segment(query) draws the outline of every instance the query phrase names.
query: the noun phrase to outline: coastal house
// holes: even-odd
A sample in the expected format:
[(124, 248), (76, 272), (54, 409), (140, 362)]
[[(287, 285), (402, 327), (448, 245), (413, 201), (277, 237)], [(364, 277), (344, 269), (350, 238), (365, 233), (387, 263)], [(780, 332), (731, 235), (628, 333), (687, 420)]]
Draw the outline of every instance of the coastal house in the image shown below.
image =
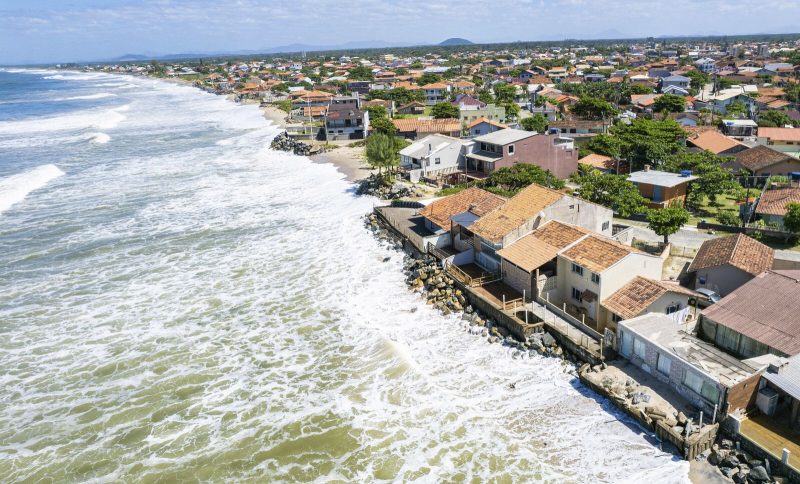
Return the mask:
[(727, 120), (723, 120), (721, 128), (723, 133), (728, 136), (733, 137), (738, 139), (749, 138), (756, 136), (758, 127), (757, 123), (755, 121), (748, 119), (729, 119)]
[(695, 289), (702, 288), (713, 290), (723, 296), (728, 295), (761, 273), (772, 268), (774, 259), (774, 250), (758, 241), (743, 234), (734, 235), (707, 240), (701, 246), (687, 271), (693, 277)]
[(618, 321), (631, 319), (649, 313), (657, 313), (667, 315), (676, 325), (696, 317), (689, 305), (689, 300), (701, 295), (674, 282), (652, 279), (637, 275), (622, 287), (601, 302), (601, 310), (598, 328), (608, 328), (616, 333)]
[(325, 117), (325, 127), (326, 139), (329, 141), (336, 140), (365, 139), (369, 133), (369, 112), (361, 109), (361, 99), (357, 96), (338, 96), (331, 98)]
[(444, 175), (455, 173), (459, 171), (459, 167), (464, 165), (465, 154), (469, 153), (475, 143), (473, 142), (439, 134), (433, 134), (418, 140), (400, 151), (400, 168), (405, 171), (411, 182), (417, 182), (421, 179), (436, 180)]
[(447, 247), (451, 246), (459, 252), (467, 252), (472, 250), (473, 236), (470, 227), (482, 216), (505, 203), (506, 199), (502, 197), (476, 187), (470, 187), (453, 195), (435, 200), (421, 209), (419, 213), (425, 220), (425, 227), (436, 236), (431, 242), (435, 247)]
[(787, 205), (790, 203), (800, 203), (800, 187), (792, 186), (765, 190), (759, 198), (756, 205), (755, 214), (761, 218), (766, 224), (776, 226), (782, 229), (784, 218), (787, 212)]
[(754, 402), (761, 370), (722, 351), (692, 334), (685, 325), (678, 324), (669, 316), (659, 313), (647, 313), (618, 323), (616, 343), (619, 354), (657, 379), (665, 383), (705, 412), (710, 420), (715, 415), (724, 415), (748, 409)]
[(703, 339), (710, 341), (731, 354), (744, 358), (752, 358), (767, 354), (772, 354), (785, 357), (800, 354), (800, 320), (797, 316), (800, 312), (800, 273), (796, 271), (769, 270), (758, 275), (714, 304), (703, 310), (701, 314), (700, 334)]
[(753, 175), (758, 176), (781, 175), (788, 176), (790, 173), (800, 171), (800, 159), (794, 157), (787, 153), (781, 152), (765, 145), (759, 145), (737, 153), (733, 161), (725, 164), (725, 167), (731, 170), (735, 173), (744, 170)]
[(499, 207), (487, 214), (470, 227), (474, 235), (475, 262), (492, 273), (500, 269), (501, 261), (497, 251), (512, 244), (529, 233), (548, 220), (556, 220), (574, 225), (605, 235), (610, 236), (612, 231), (611, 222), (613, 212), (609, 209), (536, 184), (532, 184), (518, 193)]
[(709, 151), (720, 156), (729, 156), (748, 149), (748, 146), (715, 130), (707, 130), (686, 139), (687, 146), (695, 148), (702, 151)]
[(759, 127), (757, 141), (761, 145), (765, 145), (777, 151), (790, 154), (792, 156), (796, 157), (800, 156), (800, 128), (773, 128)]
[(467, 156), (467, 174), (479, 178), (487, 176), (498, 169), (520, 163), (533, 164), (552, 173), (559, 178), (566, 179), (577, 170), (578, 150), (574, 148), (573, 140), (556, 135), (542, 134), (515, 129), (504, 129), (474, 138), (477, 144), (476, 151)]
[(436, 119), (432, 118), (428, 119), (420, 118), (392, 119), (392, 121), (397, 129), (398, 136), (408, 139), (415, 140), (431, 134), (441, 134), (452, 137), (460, 137), (462, 129), (462, 124), (458, 119), (454, 118)]
[(672, 75), (661, 78), (660, 87), (660, 91), (663, 93), (669, 93), (676, 94), (675, 90), (671, 90), (668, 88), (678, 88), (680, 92), (687, 93), (690, 87), (691, 78), (679, 75)]
[(689, 189), (689, 183), (699, 178), (694, 176), (689, 172), (684, 172), (679, 174), (654, 170), (651, 169), (646, 165), (644, 170), (631, 173), (626, 179), (636, 185), (640, 193), (644, 198), (648, 199), (650, 208), (662, 208), (667, 207), (675, 203), (683, 206)]

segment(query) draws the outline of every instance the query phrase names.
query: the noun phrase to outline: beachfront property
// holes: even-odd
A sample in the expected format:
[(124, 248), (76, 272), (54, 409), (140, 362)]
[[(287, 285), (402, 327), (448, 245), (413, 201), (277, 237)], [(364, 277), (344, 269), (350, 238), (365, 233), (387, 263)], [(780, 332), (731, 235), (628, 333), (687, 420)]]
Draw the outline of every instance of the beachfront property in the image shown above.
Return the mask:
[(342, 140), (350, 140), (363, 139), (367, 137), (369, 133), (369, 112), (361, 109), (361, 98), (356, 94), (355, 96), (335, 96), (330, 99), (325, 117), (325, 132), (327, 141)]
[(763, 367), (759, 368), (738, 359), (696, 337), (686, 325), (678, 324), (669, 316), (658, 313), (649, 313), (619, 322), (616, 335), (619, 354), (652, 376), (667, 384), (681, 395), (687, 398), (697, 407), (702, 409), (709, 420), (718, 416), (743, 411), (751, 408), (759, 387), (758, 383)]
[(737, 234), (708, 240), (703, 243), (687, 270), (696, 290), (702, 288), (711, 290), (723, 296), (728, 295), (752, 279), (765, 271), (772, 269), (774, 260), (774, 250), (768, 246), (744, 234)]
[(698, 178), (687, 171), (680, 173), (673, 173), (654, 170), (650, 169), (649, 165), (646, 165), (644, 170), (631, 173), (626, 179), (636, 185), (640, 193), (644, 198), (648, 199), (650, 208), (662, 208), (677, 204), (683, 207), (689, 188), (689, 184)]
[(464, 165), (465, 156), (473, 150), (475, 145), (474, 141), (464, 140), (440, 134), (433, 134), (418, 140), (400, 151), (400, 167), (412, 182), (418, 182), (424, 179), (438, 184), (438, 180), (443, 176), (459, 172)]
[(457, 138), (461, 136), (462, 128), (461, 122), (455, 118), (436, 119), (410, 118), (404, 118), (402, 119), (393, 119), (392, 121), (397, 130), (397, 135), (408, 140), (416, 140), (429, 135), (436, 134), (440, 134)]
[(476, 137), (477, 148), (474, 152), (467, 155), (467, 175), (474, 178), (484, 178), (498, 169), (512, 166), (518, 163), (532, 164), (549, 171), (559, 178), (566, 179), (577, 170), (578, 151), (570, 138), (563, 138), (559, 135), (542, 134), (516, 129), (502, 129), (488, 134)]
[(636, 276), (626, 284), (601, 302), (602, 310), (598, 326), (602, 328), (609, 328), (612, 332), (616, 332), (617, 323), (650, 313), (654, 313), (666, 315), (676, 324), (681, 324), (693, 320), (698, 316), (696, 308), (691, 307), (690, 301), (701, 296), (697, 293), (673, 281), (665, 281), (658, 279), (651, 279), (641, 276)]
[(474, 262), (489, 272), (498, 272), (501, 267), (501, 258), (496, 252), (509, 246), (528, 234), (548, 220), (556, 220), (578, 226), (603, 235), (610, 236), (612, 232), (611, 221), (613, 213), (611, 209), (534, 184), (521, 191), (497, 208), (489, 212), (470, 226), (470, 231), (473, 235)]
[(439, 248), (452, 247), (458, 252), (467, 252), (467, 256), (471, 256), (474, 235), (470, 230), (471, 225), (481, 217), (504, 204), (508, 199), (476, 187), (470, 187), (453, 195), (435, 200), (425, 206), (418, 212), (424, 219), (424, 226), (432, 234), (426, 241)]

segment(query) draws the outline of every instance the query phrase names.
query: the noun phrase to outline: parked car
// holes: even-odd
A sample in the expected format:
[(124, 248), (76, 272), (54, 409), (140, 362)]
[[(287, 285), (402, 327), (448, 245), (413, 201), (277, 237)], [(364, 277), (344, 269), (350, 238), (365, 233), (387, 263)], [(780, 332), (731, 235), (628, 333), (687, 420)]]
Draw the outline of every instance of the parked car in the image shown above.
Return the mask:
[(706, 288), (699, 288), (695, 291), (699, 293), (704, 296), (698, 299), (698, 306), (702, 308), (707, 307), (717, 302), (722, 299), (721, 295), (714, 291)]

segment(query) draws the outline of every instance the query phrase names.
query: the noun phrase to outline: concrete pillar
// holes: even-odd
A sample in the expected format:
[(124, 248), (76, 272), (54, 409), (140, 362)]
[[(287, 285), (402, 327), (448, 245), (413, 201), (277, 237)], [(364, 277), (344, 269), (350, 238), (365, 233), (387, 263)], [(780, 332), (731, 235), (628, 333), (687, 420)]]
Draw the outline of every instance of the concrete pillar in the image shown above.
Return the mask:
[(781, 459), (783, 464), (788, 465), (790, 456), (790, 452), (788, 449), (784, 448), (782, 452), (782, 459)]

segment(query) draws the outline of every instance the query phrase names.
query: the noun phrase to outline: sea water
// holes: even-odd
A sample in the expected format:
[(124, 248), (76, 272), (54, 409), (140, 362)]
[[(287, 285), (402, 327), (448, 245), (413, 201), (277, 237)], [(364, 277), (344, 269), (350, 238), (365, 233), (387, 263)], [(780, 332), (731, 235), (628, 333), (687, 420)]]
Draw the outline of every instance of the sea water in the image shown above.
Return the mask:
[(357, 197), (335, 167), (267, 149), (276, 131), (254, 106), (242, 106), (189, 87), (142, 78), (86, 73), (8, 69), (0, 73), (0, 482), (284, 482), (288, 481), (517, 482), (687, 482), (688, 464), (659, 449), (653, 438), (602, 399), (585, 389), (559, 360), (537, 357), (515, 360), (506, 348), (467, 333), (458, 317), (439, 315), (404, 286), (401, 254), (379, 243), (363, 227), (361, 217), (373, 208), (374, 199)]

